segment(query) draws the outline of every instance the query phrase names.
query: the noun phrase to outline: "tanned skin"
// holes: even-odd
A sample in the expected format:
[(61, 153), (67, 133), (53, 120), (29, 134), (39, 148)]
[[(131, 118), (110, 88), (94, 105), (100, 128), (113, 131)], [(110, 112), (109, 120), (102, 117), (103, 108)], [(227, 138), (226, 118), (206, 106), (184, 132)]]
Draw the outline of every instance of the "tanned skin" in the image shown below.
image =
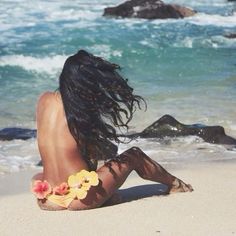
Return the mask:
[[(80, 148), (71, 134), (68, 127), (61, 97), (59, 92), (46, 92), (40, 96), (37, 105), (36, 117), (37, 121), (37, 136), (38, 146), (43, 165), (43, 172), (34, 176), (32, 180), (46, 180), (50, 183), (52, 187), (59, 185), (63, 182), (67, 182), (69, 175), (74, 174), (83, 169), (89, 170), (88, 166), (82, 157), (80, 152)], [(86, 198), (82, 200), (73, 200), (67, 209), (72, 210), (80, 210), (96, 208), (101, 206), (109, 200), (118, 199), (114, 195), (117, 189), (121, 186), (132, 171), (136, 171), (141, 178), (164, 184), (168, 186), (168, 193), (193, 191), (192, 187), (169, 173), (156, 162), (149, 157), (137, 147), (134, 147), (129, 149), (115, 158), (111, 157), (111, 160), (96, 171), (100, 181), (99, 186), (91, 187)], [(62, 210), (66, 209), (50, 202), (46, 200), (38, 200), (39, 208), (46, 210)]]

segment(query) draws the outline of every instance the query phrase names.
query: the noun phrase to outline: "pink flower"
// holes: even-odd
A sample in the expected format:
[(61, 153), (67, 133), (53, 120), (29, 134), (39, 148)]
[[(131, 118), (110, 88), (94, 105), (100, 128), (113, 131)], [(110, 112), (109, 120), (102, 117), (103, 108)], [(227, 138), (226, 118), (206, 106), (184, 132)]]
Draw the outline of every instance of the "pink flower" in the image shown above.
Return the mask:
[(42, 181), (41, 180), (37, 180), (35, 181), (34, 182), (32, 188), (32, 192), (35, 194), (38, 199), (43, 199), (52, 192), (52, 189), (50, 185), (46, 180)]
[(66, 195), (68, 193), (68, 189), (69, 187), (67, 183), (65, 182), (61, 184), (60, 185), (53, 188), (53, 194), (62, 195)]

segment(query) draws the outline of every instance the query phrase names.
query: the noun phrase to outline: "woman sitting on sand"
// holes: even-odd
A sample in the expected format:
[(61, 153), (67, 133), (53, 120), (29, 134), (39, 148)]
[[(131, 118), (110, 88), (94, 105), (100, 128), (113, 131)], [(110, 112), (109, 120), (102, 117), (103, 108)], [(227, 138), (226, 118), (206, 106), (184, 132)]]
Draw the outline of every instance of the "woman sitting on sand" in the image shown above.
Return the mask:
[(51, 210), (80, 210), (96, 208), (101, 206), (113, 198), (117, 190), (124, 182), (133, 169), (141, 178), (161, 183), (168, 186), (168, 193), (192, 191), (192, 187), (169, 173), (137, 147), (131, 148), (117, 156), (111, 156), (109, 161), (99, 168), (94, 167), (95, 160), (101, 157), (101, 144), (109, 140), (117, 143), (121, 142), (115, 128), (128, 128), (128, 123), (132, 118), (136, 107), (140, 108), (140, 102), (144, 100), (139, 96), (133, 94), (133, 90), (117, 72), (118, 66), (81, 50), (76, 54), (69, 57), (66, 61), (59, 79), (59, 90), (55, 92), (45, 92), (39, 99), (37, 106), (37, 141), (43, 165), (43, 172), (34, 176), (32, 183), (32, 192), (36, 195), (40, 209)]

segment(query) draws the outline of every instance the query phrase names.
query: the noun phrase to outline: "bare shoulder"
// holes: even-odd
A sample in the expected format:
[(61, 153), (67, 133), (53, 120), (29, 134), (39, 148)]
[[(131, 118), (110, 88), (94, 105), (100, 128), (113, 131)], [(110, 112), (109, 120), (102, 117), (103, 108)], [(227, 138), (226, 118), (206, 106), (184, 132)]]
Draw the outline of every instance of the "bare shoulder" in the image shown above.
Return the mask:
[(48, 105), (52, 104), (59, 101), (58, 96), (59, 96), (57, 92), (52, 92), (49, 91), (42, 93), (39, 97), (37, 104), (37, 107)]
[(38, 104), (43, 103), (50, 101), (55, 97), (55, 93), (53, 92), (47, 91), (43, 93), (39, 96), (38, 103)]
[(54, 92), (50, 92), (48, 91), (43, 93), (39, 96), (36, 107), (36, 117), (43, 112), (44, 112), (49, 109), (51, 112), (57, 108), (60, 104), (60, 100), (58, 98), (58, 94)]

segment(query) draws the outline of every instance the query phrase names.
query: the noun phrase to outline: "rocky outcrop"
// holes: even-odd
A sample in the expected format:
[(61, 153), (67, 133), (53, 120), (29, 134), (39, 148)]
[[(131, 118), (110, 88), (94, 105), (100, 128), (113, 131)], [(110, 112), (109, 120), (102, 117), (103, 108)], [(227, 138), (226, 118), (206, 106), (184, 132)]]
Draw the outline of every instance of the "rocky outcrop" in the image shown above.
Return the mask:
[[(226, 135), (223, 127), (219, 126), (206, 126), (202, 124), (195, 124), (189, 125), (183, 124), (178, 121), (170, 115), (165, 115), (152, 124), (141, 132), (130, 135), (123, 135), (123, 137), (138, 138), (155, 138), (162, 139), (166, 137), (176, 137), (193, 135), (198, 136), (208, 143), (220, 144), (231, 145), (236, 145), (236, 139), (232, 137)], [(31, 138), (36, 138), (36, 130), (17, 128), (7, 128), (0, 130), (0, 140), (6, 140), (21, 139), (25, 140)], [(102, 151), (103, 155), (103, 159), (108, 159), (112, 157), (117, 155), (117, 146), (109, 141), (101, 141), (104, 148)]]
[(135, 135), (142, 138), (156, 138), (173, 137), (186, 136), (193, 135), (198, 136), (204, 140), (205, 142), (217, 144), (221, 144), (236, 145), (236, 139), (226, 135), (223, 127), (219, 126), (206, 126), (202, 124), (195, 124), (189, 125), (183, 124), (176, 120), (176, 119), (169, 115), (165, 115), (151, 125), (145, 129), (140, 133)]
[(182, 18), (192, 16), (197, 12), (189, 8), (183, 6), (172, 4), (166, 4), (163, 2), (159, 0), (131, 0), (123, 3), (117, 6), (105, 8), (103, 16), (109, 16), (127, 18), (132, 18), (155, 19), (178, 18)]
[(23, 128), (13, 127), (9, 127), (11, 128), (5, 128), (1, 130), (0, 131), (0, 140), (5, 140), (7, 141), (15, 139), (19, 139), (26, 140), (31, 138), (35, 138), (36, 136), (36, 130), (29, 129)]

